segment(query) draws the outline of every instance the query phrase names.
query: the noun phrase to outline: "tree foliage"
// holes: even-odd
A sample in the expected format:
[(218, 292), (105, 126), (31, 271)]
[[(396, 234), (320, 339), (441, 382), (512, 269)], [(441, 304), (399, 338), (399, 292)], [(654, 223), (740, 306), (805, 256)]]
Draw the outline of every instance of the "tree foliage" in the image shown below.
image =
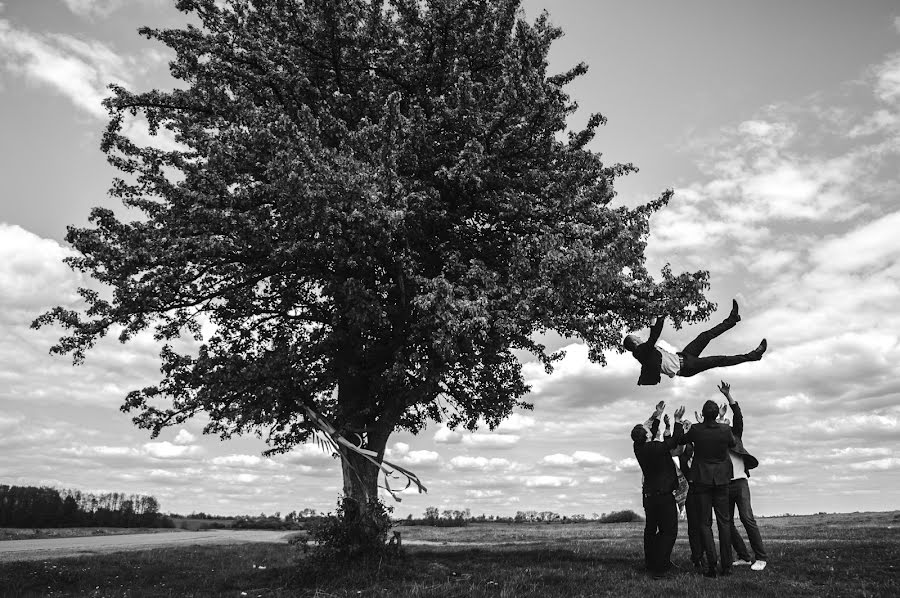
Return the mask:
[[(203, 411), (210, 416), (205, 432), (222, 436), (252, 432), (264, 435), (273, 452), (285, 451), (313, 435), (304, 405), (328, 418), (345, 438), (355, 435), (380, 457), (393, 429), (419, 431), (431, 420), (474, 429), (483, 421), (493, 429), (528, 392), (516, 351), (531, 353), (550, 368), (555, 357), (534, 339), (545, 330), (582, 338), (596, 362), (618, 345), (622, 330), (642, 327), (650, 313), (666, 312), (675, 325), (706, 318), (713, 306), (704, 299), (706, 272), (675, 274), (666, 268), (658, 282), (646, 271), (644, 254), (650, 215), (668, 202), (672, 192), (635, 209), (614, 205), (614, 179), (635, 169), (630, 165), (607, 165), (587, 146), (605, 118), (594, 113), (583, 130), (567, 131), (567, 121), (578, 108), (563, 88), (588, 68), (581, 63), (560, 74), (548, 73), (548, 50), (561, 33), (545, 14), (527, 23), (516, 0), (179, 0), (176, 5), (195, 22), (181, 29), (140, 29), (141, 34), (175, 51), (169, 70), (179, 84), (171, 90), (134, 91), (113, 85), (102, 149), (120, 173), (110, 192), (138, 215), (127, 221), (109, 209), (93, 209), (90, 228), (69, 228), (67, 240), (79, 254), (67, 261), (112, 291), (82, 290), (83, 310), (56, 308), (35, 320), (35, 326), (60, 323), (68, 332), (52, 350), (80, 361), (99, 338), (113, 332), (124, 342), (149, 329), (162, 345), (160, 383), (130, 393), (122, 407), (154, 435)], [(139, 145), (125, 134), (132, 118), (145, 118), (152, 132), (172, 135), (181, 147), (174, 150)], [(367, 502), (368, 497), (346, 486), (350, 477), (372, 490), (377, 469), (347, 454), (344, 491)], [(189, 349), (179, 338), (196, 339)]]

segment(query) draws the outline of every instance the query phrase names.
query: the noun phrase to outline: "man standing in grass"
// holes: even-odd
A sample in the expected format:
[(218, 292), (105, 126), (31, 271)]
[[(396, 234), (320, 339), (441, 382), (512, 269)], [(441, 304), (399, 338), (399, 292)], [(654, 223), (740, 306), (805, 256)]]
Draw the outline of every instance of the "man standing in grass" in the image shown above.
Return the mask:
[[(738, 558), (734, 562), (734, 566), (751, 565), (752, 570), (761, 571), (766, 567), (767, 557), (756, 521), (752, 509), (748, 478), (750, 470), (758, 466), (758, 460), (744, 448), (742, 437), (744, 425), (741, 407), (731, 394), (729, 384), (721, 380), (718, 388), (726, 398), (733, 412), (733, 424), (732, 431), (737, 443), (729, 452), (733, 468), (733, 476), (729, 486), (729, 511), (731, 515), (731, 541)], [(739, 517), (747, 534), (754, 556), (753, 561), (737, 529), (734, 520), (734, 507), (737, 506)]]
[[(634, 443), (634, 453), (643, 473), (642, 496), (645, 515), (644, 545), (645, 561), (648, 569), (654, 578), (663, 578), (672, 566), (670, 558), (677, 534), (678, 525), (677, 506), (673, 492), (678, 488), (677, 475), (670, 451), (678, 446), (674, 439), (665, 435), (662, 441), (654, 440), (659, 424), (659, 419), (665, 407), (665, 403), (660, 401), (647, 423), (635, 425), (630, 435)], [(680, 428), (680, 419), (684, 412), (683, 406), (675, 414), (676, 428)]]
[[(732, 565), (732, 556), (730, 532), (731, 520), (728, 504), (729, 483), (732, 477), (732, 464), (728, 450), (737, 444), (729, 425), (717, 423), (720, 408), (713, 400), (707, 400), (702, 409), (703, 421), (690, 427), (686, 434), (680, 425), (676, 425), (674, 440), (679, 444), (693, 443), (694, 453), (689, 478), (692, 482), (696, 496), (701, 525), (700, 530), (707, 568), (703, 575), (710, 577), (717, 577), (715, 542), (712, 531), (712, 516), (714, 510), (718, 529), (722, 575), (730, 575)], [(683, 414), (684, 406), (678, 409)]]

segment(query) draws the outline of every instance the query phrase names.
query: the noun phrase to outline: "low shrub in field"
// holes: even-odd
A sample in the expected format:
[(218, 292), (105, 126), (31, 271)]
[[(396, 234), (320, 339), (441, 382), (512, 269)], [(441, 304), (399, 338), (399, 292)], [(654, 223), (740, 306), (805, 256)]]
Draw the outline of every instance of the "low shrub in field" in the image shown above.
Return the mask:
[(644, 519), (632, 510), (624, 510), (622, 511), (615, 511), (601, 516), (599, 520), (602, 523), (623, 523), (641, 521)]
[(365, 510), (361, 509), (356, 500), (344, 496), (338, 503), (336, 513), (322, 518), (310, 528), (310, 537), (316, 544), (311, 547), (307, 545), (306, 549), (312, 562), (320, 565), (345, 564), (352, 561), (356, 564), (370, 562), (380, 562), (387, 557), (395, 555), (397, 551), (387, 543), (388, 534), (393, 524), (390, 513), (394, 510), (376, 498), (370, 502)]

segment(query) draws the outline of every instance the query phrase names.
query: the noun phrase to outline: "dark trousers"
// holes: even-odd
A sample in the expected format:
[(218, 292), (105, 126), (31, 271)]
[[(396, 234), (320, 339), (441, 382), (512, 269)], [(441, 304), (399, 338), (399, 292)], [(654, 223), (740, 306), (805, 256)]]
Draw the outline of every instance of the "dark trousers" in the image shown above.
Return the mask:
[(726, 356), (719, 355), (715, 356), (700, 357), (701, 352), (705, 349), (710, 341), (736, 325), (735, 321), (726, 318), (723, 322), (700, 334), (679, 353), (682, 358), (682, 365), (677, 375), (684, 377), (689, 377), (713, 368), (732, 366), (756, 359), (753, 354), (749, 354)]
[[(752, 511), (749, 484), (746, 478), (731, 480), (729, 487), (729, 512), (731, 516), (731, 541), (738, 558), (748, 561), (755, 560), (767, 560), (766, 554), (755, 518)], [(749, 542), (754, 553), (754, 558), (752, 559), (736, 527), (734, 520), (734, 509), (736, 505), (740, 520), (747, 534)]]
[(689, 546), (690, 546), (691, 562), (696, 564), (701, 563), (703, 555), (703, 549), (701, 537), (701, 517), (700, 504), (692, 483), (688, 491), (685, 504), (685, 511), (687, 522)]
[(701, 540), (707, 560), (707, 566), (713, 568), (717, 561), (714, 538), (712, 531), (712, 516), (715, 511), (719, 540), (719, 550), (722, 570), (727, 570), (732, 566), (731, 529), (731, 519), (728, 500), (729, 485), (708, 485), (694, 482), (694, 487), (698, 500), (701, 519)]
[(677, 505), (674, 496), (670, 493), (645, 495), (643, 499), (643, 505), (645, 513), (644, 548), (646, 566), (652, 573), (659, 573), (665, 571), (668, 567), (677, 535), (678, 523)]

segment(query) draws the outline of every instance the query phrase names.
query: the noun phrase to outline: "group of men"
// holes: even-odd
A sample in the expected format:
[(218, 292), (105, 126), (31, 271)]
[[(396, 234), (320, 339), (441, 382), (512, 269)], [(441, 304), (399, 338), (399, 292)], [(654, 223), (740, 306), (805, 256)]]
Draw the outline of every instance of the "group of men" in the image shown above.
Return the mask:
[[(767, 557), (752, 510), (748, 480), (750, 470), (758, 466), (758, 460), (745, 449), (742, 439), (744, 425), (741, 407), (731, 394), (730, 385), (722, 381), (718, 388), (728, 401), (722, 407), (710, 399), (703, 406), (700, 421), (694, 424), (682, 419), (685, 409), (680, 406), (674, 413), (674, 434), (670, 434), (668, 415), (664, 417), (665, 427), (662, 437), (658, 438), (661, 418), (666, 404), (660, 400), (650, 418), (632, 429), (634, 452), (644, 476), (642, 490), (645, 515), (644, 550), (647, 568), (654, 577), (666, 577), (673, 567), (671, 556), (677, 535), (679, 503), (682, 499), (687, 520), (691, 560), (695, 568), (708, 578), (731, 574), (733, 566), (750, 565), (752, 570), (761, 571), (766, 567)], [(656, 345), (662, 325), (661, 317), (652, 325), (650, 338), (645, 342), (631, 334), (622, 343), (642, 365), (640, 384), (657, 384), (661, 374), (688, 376), (716, 367), (723, 367), (759, 360), (766, 349), (766, 340), (748, 354), (733, 356), (700, 357), (700, 353), (711, 340), (740, 321), (737, 303), (733, 301), (733, 308), (725, 321), (700, 335), (682, 351), (671, 353)], [(736, 506), (753, 552), (752, 557), (736, 528), (733, 516)], [(719, 540), (718, 556), (712, 530), (713, 512), (716, 518)], [(725, 417), (729, 406), (733, 411), (733, 427)], [(679, 491), (685, 480), (687, 493)], [(732, 561), (732, 547), (739, 558)], [(676, 456), (680, 467), (674, 466)]]

